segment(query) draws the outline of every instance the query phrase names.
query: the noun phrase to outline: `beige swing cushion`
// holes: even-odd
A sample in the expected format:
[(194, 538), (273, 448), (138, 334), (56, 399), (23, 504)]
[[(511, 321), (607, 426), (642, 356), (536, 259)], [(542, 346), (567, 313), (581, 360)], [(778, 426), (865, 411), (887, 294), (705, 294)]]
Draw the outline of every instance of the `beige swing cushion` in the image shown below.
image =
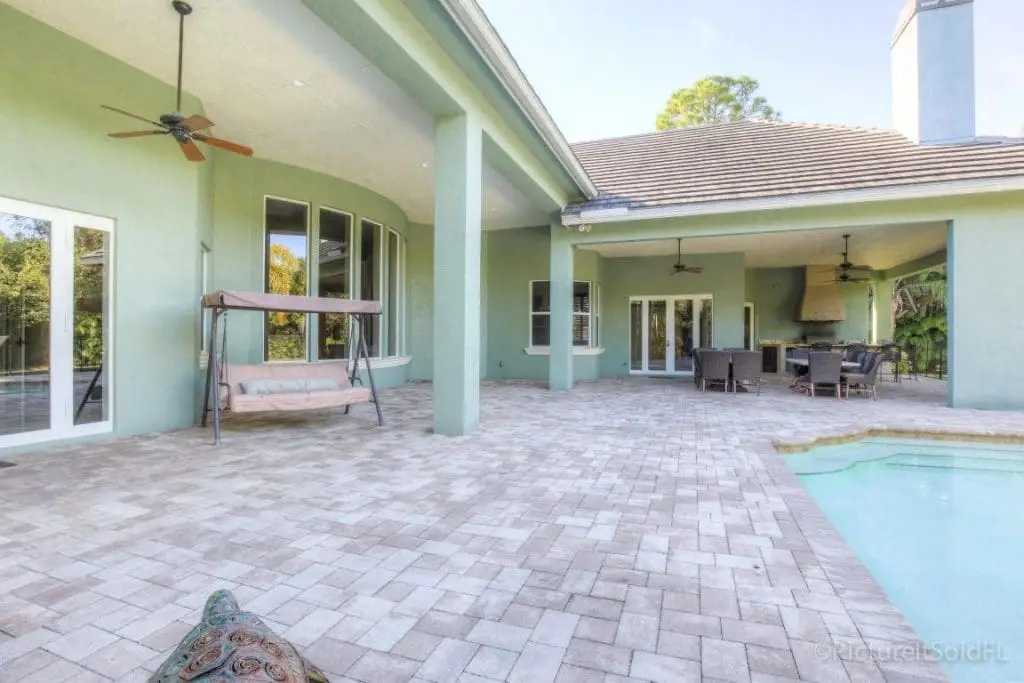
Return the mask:
[(351, 386), (349, 379), (347, 363), (341, 362), (325, 363), (266, 364), (256, 365), (226, 364), (223, 382), (228, 386), (222, 389), (222, 396), (228, 409), (237, 412), (288, 411), (330, 408), (371, 401), (371, 389)]

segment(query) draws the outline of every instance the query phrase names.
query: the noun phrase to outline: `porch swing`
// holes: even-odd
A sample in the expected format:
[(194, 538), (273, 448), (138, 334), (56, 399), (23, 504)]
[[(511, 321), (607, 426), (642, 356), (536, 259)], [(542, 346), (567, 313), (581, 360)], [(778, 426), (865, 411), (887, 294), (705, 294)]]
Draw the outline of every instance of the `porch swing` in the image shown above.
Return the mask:
[[(301, 411), (344, 406), (347, 415), (352, 404), (370, 402), (375, 404), (379, 426), (384, 426), (363, 329), (371, 315), (381, 315), (381, 303), (374, 301), (283, 295), (221, 290), (204, 295), (201, 306), (211, 310), (209, 358), (201, 424), (205, 427), (211, 408), (211, 396), (216, 396), (212, 408), (215, 445), (221, 442), (221, 415), (224, 409), (234, 412)], [(352, 371), (342, 362), (261, 364), (251, 365), (228, 363), (226, 352), (227, 314), (230, 309), (270, 312), (323, 313), (344, 314), (354, 323), (358, 333), (353, 335), (353, 326), (349, 325), (349, 348), (354, 335), (358, 337)], [(359, 381), (360, 360), (364, 361), (369, 388), (354, 385)], [(218, 351), (218, 329), (221, 316), (225, 318)]]

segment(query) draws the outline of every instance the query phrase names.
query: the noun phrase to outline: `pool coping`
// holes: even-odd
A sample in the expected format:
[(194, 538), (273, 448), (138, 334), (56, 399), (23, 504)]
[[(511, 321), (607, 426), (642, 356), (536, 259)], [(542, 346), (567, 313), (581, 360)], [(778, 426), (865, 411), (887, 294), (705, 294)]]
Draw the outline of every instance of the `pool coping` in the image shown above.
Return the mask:
[(1010, 445), (1024, 445), (1024, 433), (1018, 434), (987, 432), (964, 432), (937, 430), (919, 430), (899, 428), (872, 428), (864, 430), (835, 435), (821, 436), (810, 440), (793, 442), (773, 441), (772, 445), (777, 453), (788, 454), (805, 452), (821, 446), (846, 444), (869, 438), (887, 437), (937, 441), (964, 441)]
[[(937, 435), (960, 439), (971, 438), (972, 434), (893, 429), (873, 429), (839, 435), (820, 437), (810, 441), (787, 445), (774, 442), (762, 443), (756, 451), (800, 531), (848, 615), (852, 618), (858, 634), (857, 639), (831, 634), (836, 649), (814, 654), (824, 658), (841, 660), (852, 680), (876, 680), (879, 671), (887, 683), (951, 682), (943, 667), (901, 611), (891, 600), (782, 457), (784, 453), (805, 451), (820, 445), (850, 442), (875, 436), (891, 436), (935, 439)], [(862, 640), (869, 652), (857, 651), (856, 639)], [(866, 635), (864, 622), (869, 622), (875, 635)], [(853, 650), (843, 647), (853, 639)], [(1024, 435), (1014, 437), (1024, 444)]]

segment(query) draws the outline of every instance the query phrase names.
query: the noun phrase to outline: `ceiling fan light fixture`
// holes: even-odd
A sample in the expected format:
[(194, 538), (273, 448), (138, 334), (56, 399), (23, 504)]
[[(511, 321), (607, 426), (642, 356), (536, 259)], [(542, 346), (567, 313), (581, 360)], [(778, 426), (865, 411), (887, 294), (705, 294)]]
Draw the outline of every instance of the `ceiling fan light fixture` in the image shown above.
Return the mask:
[(213, 126), (213, 122), (201, 115), (195, 114), (187, 117), (181, 113), (184, 42), (184, 18), (193, 12), (192, 6), (183, 0), (172, 0), (171, 5), (179, 15), (179, 32), (178, 39), (176, 99), (174, 111), (160, 115), (156, 121), (107, 105), (100, 105), (106, 109), (148, 123), (158, 130), (107, 134), (111, 137), (120, 138), (144, 137), (160, 134), (168, 134), (177, 142), (186, 159), (193, 162), (200, 162), (206, 158), (194, 142), (199, 141), (211, 146), (245, 156), (253, 156), (253, 150), (249, 147), (208, 135), (206, 131)]

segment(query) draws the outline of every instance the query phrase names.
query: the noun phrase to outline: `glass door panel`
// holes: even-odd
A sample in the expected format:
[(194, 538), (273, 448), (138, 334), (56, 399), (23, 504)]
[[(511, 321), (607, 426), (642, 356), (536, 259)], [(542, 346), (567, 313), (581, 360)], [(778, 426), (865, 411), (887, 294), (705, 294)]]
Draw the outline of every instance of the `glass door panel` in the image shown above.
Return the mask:
[(639, 301), (630, 301), (630, 371), (641, 371), (644, 369), (643, 364), (643, 302)]
[(693, 372), (694, 332), (694, 302), (689, 299), (676, 299), (674, 303), (675, 317), (675, 356), (674, 371), (679, 372)]
[(709, 298), (699, 300), (700, 312), (700, 348), (713, 348), (713, 331), (712, 300)]
[(73, 383), (74, 425), (101, 422), (109, 419), (109, 394), (104, 376), (104, 369), (107, 365), (107, 341), (109, 337), (109, 293), (106, 285), (109, 275), (109, 232), (76, 226), (74, 235), (73, 320), (72, 367)]
[(50, 325), (51, 321), (51, 226), (49, 222), (29, 217), (0, 212), (0, 435), (10, 435), (49, 429), (51, 425)]
[(667, 318), (667, 300), (650, 300), (648, 304), (648, 315), (647, 319), (648, 333), (648, 340), (647, 349), (648, 355), (647, 370), (651, 372), (663, 372), (667, 370), (667, 354), (668, 344), (667, 335), (668, 331)]

